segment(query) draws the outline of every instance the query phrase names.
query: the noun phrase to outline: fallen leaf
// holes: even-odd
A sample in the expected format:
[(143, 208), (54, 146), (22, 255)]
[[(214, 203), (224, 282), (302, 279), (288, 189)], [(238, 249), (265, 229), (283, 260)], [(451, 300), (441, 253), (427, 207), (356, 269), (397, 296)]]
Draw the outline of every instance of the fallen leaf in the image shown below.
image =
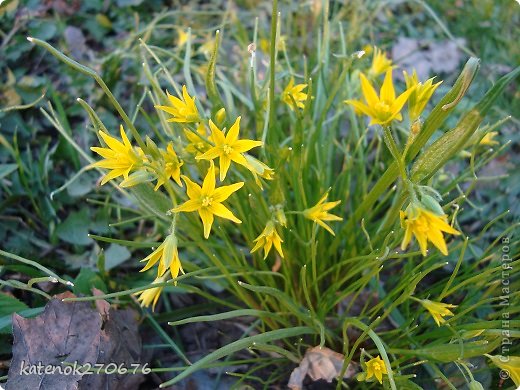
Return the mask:
[[(53, 375), (45, 374), (25, 375), (23, 369), (29, 365), (35, 365), (41, 362), (41, 366), (62, 366), (62, 362), (85, 364), (95, 365), (98, 356), (101, 336), (101, 318), (97, 312), (92, 310), (88, 302), (78, 302), (64, 303), (59, 299), (53, 299), (46, 306), (43, 313), (38, 317), (26, 319), (16, 314), (13, 315), (13, 333), (14, 339), (13, 356), (6, 386), (9, 389), (78, 389), (78, 384), (82, 375)], [(69, 292), (66, 296), (73, 296)]]
[[(132, 310), (115, 310), (99, 304), (97, 310), (88, 302), (62, 302), (63, 298), (74, 297), (73, 293), (68, 292), (55, 297), (47, 304), (42, 314), (34, 318), (26, 319), (16, 314), (13, 315), (13, 356), (8, 374), (7, 389), (55, 389), (72, 390), (108, 388), (114, 390), (137, 388), (139, 383), (143, 381), (143, 375), (101, 374), (86, 375), (82, 372), (73, 372), (67, 375), (56, 370), (52, 373), (45, 371), (45, 367), (61, 367), (62, 370), (69, 365), (81, 366), (87, 364), (93, 368), (98, 364), (103, 364), (106, 368), (109, 363), (114, 367), (124, 367), (130, 370), (140, 363), (141, 351), (141, 341), (137, 330), (136, 313)], [(31, 372), (28, 365), (35, 365), (35, 371), (39, 365), (43, 367), (41, 372)]]
[[(313, 381), (324, 380), (329, 383), (333, 380), (339, 377), (345, 357), (341, 354), (330, 349), (317, 346), (307, 350), (305, 355), (300, 363), (299, 367), (295, 368), (291, 374), (288, 385), (291, 390), (301, 390), (303, 386), (303, 382), (307, 374)], [(353, 362), (349, 364), (344, 374), (343, 378), (351, 378), (356, 372)]]
[[(102, 318), (103, 322), (105, 322), (109, 320), (110, 305), (107, 301), (100, 299), (99, 299), (95, 301), (95, 303), (96, 307)], [(106, 293), (94, 287), (91, 290), (93, 295), (96, 296), (104, 295)]]

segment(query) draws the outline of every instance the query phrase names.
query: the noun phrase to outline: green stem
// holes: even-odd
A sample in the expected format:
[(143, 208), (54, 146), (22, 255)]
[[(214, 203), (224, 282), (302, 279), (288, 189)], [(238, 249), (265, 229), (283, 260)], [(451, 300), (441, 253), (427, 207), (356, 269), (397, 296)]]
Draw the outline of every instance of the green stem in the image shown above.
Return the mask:
[(404, 162), (402, 156), (396, 143), (392, 135), (390, 126), (383, 126), (383, 136), (386, 146), (387, 146), (396, 162), (397, 162), (400, 174), (403, 180), (403, 182), (407, 182), (407, 177)]
[(414, 188), (413, 183), (409, 180), (406, 172), (405, 161), (405, 153), (401, 154), (393, 136), (392, 135), (390, 126), (383, 126), (383, 137), (386, 145), (390, 151), (392, 155), (398, 166), (398, 169), (402, 179), (404, 187), (413, 201), (417, 201), (417, 197)]
[(278, 8), (278, 0), (273, 0), (272, 13), (271, 27), (270, 48), (270, 70), (269, 93), (269, 126), (272, 126), (274, 124), (275, 114), (275, 109), (276, 107), (274, 103), (275, 93), (275, 77), (276, 55), (276, 46), (277, 30)]

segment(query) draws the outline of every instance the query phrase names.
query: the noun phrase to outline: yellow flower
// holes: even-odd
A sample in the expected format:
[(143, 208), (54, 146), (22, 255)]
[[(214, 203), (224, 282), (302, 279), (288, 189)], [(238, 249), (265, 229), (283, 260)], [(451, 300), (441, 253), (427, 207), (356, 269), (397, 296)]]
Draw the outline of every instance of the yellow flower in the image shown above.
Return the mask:
[(214, 219), (214, 215), (230, 220), (236, 223), (242, 222), (228, 209), (222, 204), (230, 195), (242, 187), (245, 183), (241, 182), (232, 185), (215, 188), (215, 167), (211, 161), (211, 165), (203, 182), (202, 187), (191, 181), (187, 176), (182, 176), (187, 186), (187, 194), (190, 199), (183, 204), (170, 211), (175, 212), (189, 212), (198, 211), (200, 217), (204, 226), (204, 237), (208, 239)]
[(405, 70), (403, 73), (405, 80), (407, 89), (411, 89), (413, 90), (409, 98), (408, 105), (409, 109), (410, 121), (413, 122), (421, 115), (434, 92), (443, 81), (433, 84), (434, 77), (429, 79), (423, 83), (419, 81), (415, 69), (410, 77)]
[[(178, 39), (177, 40), (177, 46), (180, 47), (184, 46), (188, 40), (188, 36), (189, 34), (187, 32), (180, 28), (177, 28)], [(192, 40), (194, 38), (193, 34), (192, 36)]]
[(251, 172), (254, 176), (255, 182), (262, 190), (263, 186), (259, 178), (260, 177), (266, 180), (274, 180), (274, 170), (259, 160), (254, 157), (248, 154), (244, 154), (245, 157), (248, 163), (247, 167)]
[(382, 384), (382, 380), (383, 374), (387, 374), (387, 368), (383, 360), (378, 356), (375, 358), (373, 358), (366, 362), (366, 368), (367, 372), (366, 379), (370, 379), (371, 377), (376, 376), (375, 377), (381, 385)]
[[(195, 154), (196, 156), (200, 155), (204, 153), (211, 148), (211, 144), (210, 144), (203, 139), (211, 140), (211, 136), (207, 134), (206, 129), (203, 123), (201, 123), (197, 126), (196, 133), (185, 128), (184, 133), (189, 142), (184, 149), (189, 153)], [(197, 135), (199, 133), (200, 137)]]
[[(154, 310), (157, 302), (164, 287), (160, 286), (161, 287), (155, 287), (144, 290), (136, 293), (135, 295), (138, 296), (138, 300), (142, 307), (148, 307), (152, 304), (152, 310)], [(162, 276), (163, 277), (158, 277), (151, 283), (154, 284), (163, 283), (166, 281), (166, 277)]]
[(494, 139), (498, 134), (498, 132), (496, 131), (492, 131), (487, 133), (486, 133), (484, 137), (480, 140), (479, 145), (486, 146), (492, 146), (497, 145), (500, 143)]
[(449, 309), (458, 307), (456, 305), (441, 303), (443, 302), (436, 302), (425, 299), (426, 300), (418, 300), (430, 313), (434, 319), (438, 326), (447, 321), (442, 317), (447, 316), (452, 316), (455, 314)]
[(100, 130), (99, 134), (107, 145), (107, 147), (91, 147), (91, 150), (103, 157), (105, 159), (89, 165), (92, 167), (98, 167), (112, 170), (102, 178), (101, 186), (102, 185), (114, 178), (122, 176), (126, 179), (132, 169), (137, 167), (141, 164), (143, 156), (139, 149), (134, 149), (131, 144), (126, 134), (122, 125), (120, 127), (120, 131), (122, 142), (106, 133)]
[(293, 112), (297, 108), (304, 109), (304, 103), (307, 99), (307, 93), (302, 92), (306, 87), (307, 89), (307, 84), (300, 84), (294, 85), (294, 80), (295, 79), (291, 78), (289, 83), (284, 90), (282, 96), (282, 101), (286, 103)]
[(374, 46), (373, 57), (371, 67), (369, 73), (371, 76), (376, 77), (384, 73), (393, 68), (391, 60), (387, 58), (386, 53)]
[(262, 247), (264, 248), (264, 259), (267, 257), (273, 245), (282, 258), (284, 257), (281, 245), (283, 241), (277, 232), (273, 221), (270, 220), (262, 232), (253, 242), (257, 244), (252, 248), (251, 253), (255, 252)]
[(396, 98), (392, 77), (392, 70), (388, 68), (380, 92), (380, 96), (378, 96), (375, 90), (364, 74), (360, 73), (361, 86), (366, 104), (360, 101), (354, 100), (347, 100), (344, 102), (354, 107), (358, 112), (363, 113), (371, 118), (370, 125), (374, 124), (387, 125), (393, 120), (402, 120), (402, 116), (400, 112), (413, 90), (409, 88)]
[(210, 119), (209, 123), (212, 135), (211, 134), (212, 141), (215, 145), (203, 154), (196, 157), (198, 159), (212, 160), (219, 157), (220, 165), (220, 179), (222, 182), (225, 178), (232, 160), (233, 161), (248, 168), (248, 162), (242, 153), (264, 144), (260, 141), (248, 140), (238, 140), (240, 121), (241, 117), (239, 116), (229, 130), (228, 129), (226, 136)]
[(495, 365), (503, 370), (515, 384), (515, 386), (520, 387), (520, 357), (514, 356), (503, 356), (499, 355), (493, 356), (486, 354), (487, 357), (490, 358)]
[(328, 196), (327, 192), (319, 201), (316, 205), (310, 208), (303, 211), (303, 215), (307, 218), (314, 221), (325, 229), (333, 235), (335, 235), (334, 231), (325, 223), (322, 221), (340, 221), (343, 219), (341, 217), (328, 213), (328, 211), (337, 206), (341, 201), (329, 202), (325, 202)]
[(195, 98), (190, 97), (188, 93), (185, 85), (183, 85), (182, 90), (183, 100), (171, 95), (167, 92), (168, 98), (172, 106), (166, 106), (158, 105), (154, 107), (161, 110), (162, 110), (172, 115), (172, 117), (166, 121), (170, 122), (189, 123), (199, 122), (200, 120), (199, 114), (197, 108), (195, 104)]
[(181, 170), (180, 169), (184, 162), (179, 161), (177, 154), (173, 148), (173, 144), (170, 142), (167, 147), (166, 151), (160, 148), (160, 153), (163, 159), (163, 161), (161, 165), (157, 171), (158, 176), (157, 183), (154, 189), (156, 191), (163, 185), (171, 178), (180, 186), (183, 187), (180, 177)]
[(461, 233), (448, 224), (446, 215), (438, 215), (419, 207), (410, 207), (405, 211), (400, 210), (401, 225), (405, 230), (405, 234), (400, 249), (405, 250), (410, 242), (413, 234), (417, 240), (423, 256), (427, 256), (427, 242), (430, 241), (440, 250), (443, 255), (447, 256), (448, 250), (442, 232), (444, 232), (455, 235), (459, 235)]
[[(269, 53), (270, 51), (270, 39), (265, 38), (261, 38), (259, 41), (259, 48), (265, 53)], [(280, 35), (277, 40), (276, 45), (276, 50), (281, 51), (285, 50), (286, 46), (286, 44), (287, 36), (283, 35)]]
[(175, 280), (180, 272), (184, 273), (179, 257), (177, 245), (177, 238), (171, 233), (153, 252), (141, 261), (142, 262), (148, 261), (146, 265), (140, 272), (146, 271), (152, 267), (159, 261), (158, 270), (158, 277), (163, 276), (167, 270), (170, 270), (171, 275)]

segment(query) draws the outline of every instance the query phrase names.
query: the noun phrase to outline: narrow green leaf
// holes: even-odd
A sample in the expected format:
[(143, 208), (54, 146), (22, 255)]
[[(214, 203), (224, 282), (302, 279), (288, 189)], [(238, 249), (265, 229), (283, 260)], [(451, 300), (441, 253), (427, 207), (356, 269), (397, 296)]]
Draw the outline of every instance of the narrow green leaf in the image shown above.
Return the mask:
[(457, 343), (441, 345), (436, 345), (412, 350), (398, 349), (390, 349), (389, 352), (407, 356), (422, 357), (422, 358), (436, 360), (442, 362), (452, 362), (461, 359), (466, 359), (483, 355), (491, 352), (501, 344), (501, 338), (497, 338), (490, 342), (487, 340), (482, 340), (465, 343)]
[(494, 102), (506, 86), (520, 74), (520, 66), (514, 70), (501, 78), (486, 94), (480, 102), (460, 120), (456, 127), (449, 131), (432, 144), (417, 160), (412, 169), (412, 180), (416, 182), (420, 182), (428, 179), (443, 166), (462, 149), (477, 129), (480, 124)]
[(271, 331), (245, 338), (233, 342), (213, 352), (201, 359), (191, 366), (187, 367), (183, 372), (171, 380), (161, 384), (159, 388), (164, 388), (172, 385), (187, 377), (196, 371), (204, 368), (209, 364), (217, 360), (230, 355), (236, 352), (254, 345), (272, 342), (276, 340), (299, 336), (306, 334), (315, 334), (316, 332), (312, 328), (306, 327), (295, 327), (293, 328), (283, 329)]
[(215, 42), (208, 66), (208, 68), (205, 81), (207, 94), (209, 99), (212, 103), (212, 111), (215, 112), (224, 107), (223, 103), (217, 88), (215, 80), (216, 68), (216, 64), (220, 42), (220, 32), (218, 29), (215, 34)]
[(16, 170), (17, 170), (18, 166), (17, 164), (0, 164), (0, 179), (2, 179), (10, 174)]
[(170, 322), (169, 321), (169, 325), (176, 326), (186, 324), (188, 323), (205, 322), (217, 321), (227, 319), (245, 316), (254, 316), (258, 317), (267, 316), (275, 316), (271, 313), (266, 311), (251, 309), (243, 309), (241, 310), (235, 310), (217, 314), (213, 315), (208, 315), (192, 317), (176, 321)]

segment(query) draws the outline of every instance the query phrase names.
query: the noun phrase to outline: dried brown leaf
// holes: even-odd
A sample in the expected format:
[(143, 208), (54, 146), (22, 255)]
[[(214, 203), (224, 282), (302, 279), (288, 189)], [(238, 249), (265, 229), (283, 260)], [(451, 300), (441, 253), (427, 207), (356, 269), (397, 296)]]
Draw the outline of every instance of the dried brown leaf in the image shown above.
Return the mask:
[[(333, 380), (339, 377), (345, 356), (330, 349), (317, 346), (309, 349), (307, 351), (299, 366), (292, 371), (288, 385), (291, 390), (301, 390), (303, 386), (303, 382), (307, 374), (313, 381), (324, 380), (329, 383)], [(350, 363), (345, 372), (343, 378), (351, 378), (356, 372), (354, 365)]]
[[(101, 374), (85, 375), (79, 370), (66, 375), (58, 371), (46, 372), (44, 367), (59, 367), (63, 370), (68, 365), (76, 366), (114, 363), (132, 369), (132, 364), (140, 363), (141, 341), (137, 330), (136, 313), (130, 309), (122, 311), (110, 309), (108, 303), (99, 305), (96, 311), (89, 302), (63, 302), (62, 298), (75, 297), (72, 293), (68, 292), (55, 297), (47, 304), (42, 314), (34, 318), (29, 319), (13, 314), (13, 333), (14, 337), (13, 356), (5, 389), (59, 389), (67, 390), (105, 388), (119, 390), (135, 388), (143, 379), (142, 375), (114, 375)], [(36, 365), (32, 372), (29, 365)], [(42, 367), (41, 371), (37, 371), (38, 364)]]

